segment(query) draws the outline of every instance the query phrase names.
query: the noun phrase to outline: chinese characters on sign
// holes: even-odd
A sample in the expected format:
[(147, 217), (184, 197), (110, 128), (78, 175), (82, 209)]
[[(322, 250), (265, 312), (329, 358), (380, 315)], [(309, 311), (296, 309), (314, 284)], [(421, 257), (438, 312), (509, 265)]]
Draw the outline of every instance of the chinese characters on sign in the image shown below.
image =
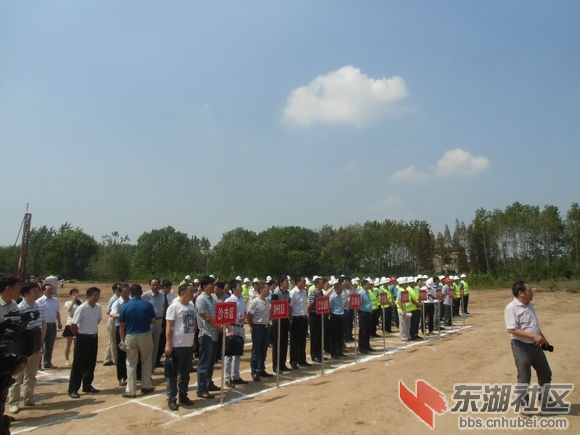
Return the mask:
[(236, 317), (237, 313), (237, 306), (236, 302), (218, 302), (215, 306), (215, 314), (214, 318), (217, 325), (222, 325), (236, 323), (237, 321)]
[(271, 311), (270, 309), (271, 316), (271, 320), (284, 319), (289, 317), (289, 300), (275, 300), (271, 302)]
[(326, 314), (330, 313), (330, 308), (329, 297), (327, 296), (324, 296), (316, 298), (316, 314)]
[(350, 309), (357, 310), (361, 309), (361, 295), (356, 293), (353, 293), (349, 295), (349, 305)]

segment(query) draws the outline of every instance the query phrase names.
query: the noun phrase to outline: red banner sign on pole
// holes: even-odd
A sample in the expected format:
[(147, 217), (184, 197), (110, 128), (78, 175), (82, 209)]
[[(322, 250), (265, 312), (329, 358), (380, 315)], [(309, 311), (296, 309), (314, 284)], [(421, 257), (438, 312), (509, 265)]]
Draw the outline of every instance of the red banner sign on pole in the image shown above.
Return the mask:
[(381, 294), (380, 292), (380, 302), (381, 306), (388, 306), (390, 305), (387, 293), (386, 292), (382, 292)]
[(237, 302), (218, 302), (215, 306), (215, 313), (214, 320), (217, 325), (223, 325), (228, 324), (237, 323)]
[(271, 320), (284, 319), (289, 317), (289, 300), (275, 300), (271, 302), (271, 310), (270, 312), (271, 316)]
[(400, 295), (401, 303), (405, 303), (409, 302), (409, 292), (406, 290), (402, 290), (400, 293)]
[(329, 297), (327, 296), (323, 296), (316, 298), (316, 314), (326, 314), (330, 313), (330, 306)]
[(357, 293), (351, 293), (349, 296), (349, 308), (355, 310), (359, 310), (361, 307), (362, 302), (361, 301), (361, 295)]
[(440, 301), (444, 300), (443, 299), (443, 293), (441, 288), (437, 288), (436, 291), (436, 299)]
[(423, 301), (427, 301), (427, 290), (425, 290), (421, 289), (420, 292), (420, 300)]

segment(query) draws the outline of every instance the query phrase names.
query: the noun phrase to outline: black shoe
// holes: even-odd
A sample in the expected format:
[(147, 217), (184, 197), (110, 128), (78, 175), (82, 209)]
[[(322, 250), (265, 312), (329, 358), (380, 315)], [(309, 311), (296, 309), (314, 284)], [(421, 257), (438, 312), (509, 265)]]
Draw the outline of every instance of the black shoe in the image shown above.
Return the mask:
[(226, 379), (225, 384), (228, 388), (235, 388), (235, 384), (234, 381), (227, 380)]
[(260, 373), (259, 371), (259, 374), (261, 377), (270, 378), (274, 376), (274, 375), (269, 373), (265, 371), (261, 371)]
[(70, 398), (77, 399), (81, 398), (80, 397), (80, 395), (76, 392), (69, 392), (68, 394)]
[(377, 351), (373, 348), (368, 347), (370, 348), (366, 349), (369, 351), (367, 352), (375, 352)]
[(281, 366), (280, 371), (290, 371), (293, 370), (285, 365), (282, 365), (284, 366)]
[(254, 375), (252, 375), (252, 380), (255, 382), (260, 382), (261, 380), (260, 376), (256, 374)]
[(248, 381), (246, 381), (241, 378), (236, 378), (238, 379), (234, 379), (233, 382), (234, 384), (238, 384), (243, 385), (248, 384)]
[(212, 392), (214, 391), (218, 392), (216, 391), (221, 391), (221, 388), (216, 385), (212, 383), (208, 388), (208, 391)]
[(312, 366), (312, 364), (307, 362), (308, 361), (305, 361), (297, 363), (301, 366), (303, 366), (307, 367)]
[(291, 363), (291, 365), (292, 369), (296, 370), (299, 369), (299, 365), (296, 363)]
[(186, 396), (179, 399), (180, 404), (184, 406), (193, 406), (194, 404), (194, 402)]
[(319, 357), (314, 357), (311, 359), (315, 362), (320, 363), (322, 362), (322, 359)]
[(213, 399), (214, 397), (215, 396), (211, 394), (207, 391), (202, 393), (197, 393), (197, 397), (202, 398), (209, 399)]
[(141, 389), (141, 393), (144, 395), (148, 394), (154, 391), (154, 387), (149, 387), (151, 388), (143, 388)]
[(92, 386), (89, 387), (89, 388), (81, 390), (85, 393), (90, 393), (95, 394), (100, 392), (101, 391), (97, 389)]
[(171, 399), (169, 400), (168, 401), (168, 408), (172, 411), (177, 411), (179, 407), (175, 399)]

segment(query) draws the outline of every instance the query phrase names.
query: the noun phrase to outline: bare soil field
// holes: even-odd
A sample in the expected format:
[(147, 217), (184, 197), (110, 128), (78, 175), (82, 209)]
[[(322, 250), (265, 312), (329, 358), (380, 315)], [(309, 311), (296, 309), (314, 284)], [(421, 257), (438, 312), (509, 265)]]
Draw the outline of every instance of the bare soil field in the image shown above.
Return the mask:
[[(399, 340), (397, 332), (386, 335), (386, 353), (381, 336), (370, 343), (378, 352), (371, 355), (358, 355), (356, 362), (353, 344), (349, 346), (347, 358), (325, 361), (323, 375), (319, 364), (280, 375), (280, 387), (276, 388), (276, 377), (224, 390), (224, 404), (220, 406), (220, 399), (198, 399), (195, 395), (196, 374), (192, 373), (189, 396), (195, 401), (195, 406), (172, 412), (167, 407), (162, 369), (156, 369), (153, 375), (155, 393), (133, 399), (122, 398), (123, 387), (118, 386), (114, 366), (103, 367), (102, 361), (107, 339), (105, 321), (100, 326), (99, 355), (94, 384), (101, 392), (97, 394), (82, 394), (79, 400), (70, 399), (67, 394), (69, 368), (65, 367), (64, 352), (65, 339), (59, 336), (55, 348), (53, 362), (60, 368), (39, 372), (36, 398), (45, 404), (32, 408), (23, 407), (12, 426), (12, 434), (31, 432), (38, 434), (87, 434), (218, 433), (259, 434), (266, 433), (301, 434), (324, 433), (348, 434), (423, 433), (459, 433), (459, 414), (448, 412), (435, 416), (435, 429), (430, 429), (399, 401), (398, 392), (400, 379), (414, 392), (416, 380), (423, 379), (443, 393), (451, 410), (454, 384), (511, 384), (515, 382), (516, 372), (510, 348), (510, 338), (503, 326), (503, 308), (512, 299), (510, 290), (473, 290), (470, 302), (472, 316), (456, 320), (454, 328), (407, 346)], [(561, 291), (554, 292), (538, 290), (533, 299), (543, 331), (556, 349), (547, 355), (553, 372), (553, 383), (569, 383), (580, 385), (580, 351), (577, 332), (580, 319), (580, 294)], [(558, 416), (568, 418), (568, 433), (580, 433), (580, 392), (576, 388), (565, 400), (571, 404), (570, 414)], [(248, 343), (242, 361), (242, 377), (249, 381), (250, 346)], [(465, 417), (515, 417), (519, 416), (511, 408), (504, 414), (460, 414)], [(102, 284), (101, 306), (105, 306), (111, 292), (109, 284)], [(61, 308), (72, 285), (67, 284), (59, 293)], [(214, 375), (215, 384), (221, 385), (221, 364), (217, 363)], [(540, 422), (555, 417), (520, 417)], [(531, 429), (525, 433), (547, 433), (547, 430)], [(82, 294), (91, 284), (78, 284)], [(493, 433), (515, 433), (520, 431), (504, 429)], [(271, 361), (266, 368), (271, 371)]]

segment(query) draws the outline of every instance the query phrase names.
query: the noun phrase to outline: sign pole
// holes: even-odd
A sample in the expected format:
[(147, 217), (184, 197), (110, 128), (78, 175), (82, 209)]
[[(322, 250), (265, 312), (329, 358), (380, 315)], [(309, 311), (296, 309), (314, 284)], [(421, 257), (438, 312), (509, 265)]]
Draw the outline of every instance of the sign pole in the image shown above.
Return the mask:
[(222, 337), (222, 350), (221, 354), (222, 358), (221, 383), (220, 400), (220, 405), (223, 405), (224, 390), (225, 384), (225, 351), (226, 333), (226, 329), (224, 324), (223, 328)]
[(354, 328), (355, 330), (354, 339), (355, 347), (354, 345), (355, 351), (355, 362), (358, 362), (358, 309), (354, 309)]
[(382, 315), (383, 339), (383, 353), (386, 353), (386, 334), (385, 315), (385, 308), (383, 305), (382, 310)]
[(281, 319), (278, 319), (277, 343), (277, 360), (276, 364), (277, 370), (277, 388), (279, 388), (280, 374), (280, 349), (281, 329)]
[(321, 373), (324, 374), (324, 314), (321, 314)]
[(222, 405), (223, 401), (225, 382), (225, 364), (226, 330), (226, 325), (236, 323), (237, 321), (237, 306), (236, 302), (218, 302), (215, 306), (214, 317), (215, 323), (223, 328), (222, 335), (222, 347), (221, 351), (222, 361), (221, 380), (220, 401), (220, 405)]
[(463, 302), (464, 294), (464, 290), (462, 286), (460, 289), (460, 303), (462, 315), (462, 319), (463, 329), (465, 328), (465, 317), (466, 317), (464, 309), (464, 300)]

